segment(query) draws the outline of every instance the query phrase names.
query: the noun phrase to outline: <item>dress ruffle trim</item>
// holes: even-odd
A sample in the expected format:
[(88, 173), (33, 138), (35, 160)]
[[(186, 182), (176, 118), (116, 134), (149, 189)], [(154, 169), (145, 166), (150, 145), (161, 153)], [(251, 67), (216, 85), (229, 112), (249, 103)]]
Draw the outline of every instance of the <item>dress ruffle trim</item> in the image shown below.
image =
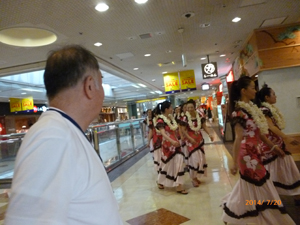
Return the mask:
[(241, 179), (245, 180), (245, 181), (255, 185), (256, 186), (261, 186), (270, 178), (270, 174), (267, 170), (266, 173), (266, 174), (262, 179), (258, 180), (253, 179), (243, 175), (240, 172), (240, 175)]
[(203, 149), (202, 148), (204, 145), (204, 139), (202, 139), (201, 143), (198, 145), (200, 146), (198, 146), (190, 152), (189, 153), (189, 158), (195, 151), (200, 150), (201, 150), (201, 151), (205, 156), (205, 153)]
[(226, 203), (224, 203), (223, 208), (225, 213), (229, 216), (233, 218), (240, 219), (247, 217), (256, 217), (260, 214), (258, 213), (267, 209), (273, 209), (278, 210), (282, 213), (280, 214), (285, 214), (287, 213), (285, 207), (280, 207), (277, 205), (268, 204), (268, 202), (264, 202), (264, 203), (260, 205), (256, 205), (256, 209), (254, 210), (248, 211), (241, 215), (237, 215), (229, 209), (226, 205)]
[(283, 184), (279, 182), (275, 182), (273, 181), (274, 186), (277, 187), (288, 190), (290, 190), (300, 187), (300, 180), (299, 180), (293, 184), (289, 185)]
[(183, 152), (180, 151), (180, 147), (179, 147), (177, 149), (176, 147), (175, 153), (174, 151), (174, 155), (173, 153), (169, 158), (168, 157), (165, 161), (162, 157), (161, 160), (164, 164), (167, 164), (171, 159), (175, 157), (176, 154), (181, 154), (185, 159), (185, 154), (184, 156)]
[(189, 165), (188, 169), (191, 170), (197, 171), (197, 173), (202, 174), (206, 173), (205, 172), (204, 168), (205, 170), (208, 166), (209, 165), (205, 164), (204, 163), (203, 168), (200, 169), (199, 167), (195, 168), (195, 167)]
[(159, 173), (165, 175), (166, 178), (170, 180), (175, 181), (177, 180), (177, 177), (182, 176), (184, 176), (185, 171), (184, 173), (184, 171), (178, 172), (176, 177), (169, 175), (168, 175), (166, 171), (162, 171), (162, 168), (161, 170), (160, 168)]

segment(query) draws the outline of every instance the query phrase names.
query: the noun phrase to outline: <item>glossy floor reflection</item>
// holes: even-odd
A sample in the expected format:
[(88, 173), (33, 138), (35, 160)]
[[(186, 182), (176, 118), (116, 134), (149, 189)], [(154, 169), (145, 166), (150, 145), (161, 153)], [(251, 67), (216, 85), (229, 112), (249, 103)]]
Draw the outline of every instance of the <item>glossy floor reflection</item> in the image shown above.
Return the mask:
[[(233, 176), (228, 173), (231, 161), (231, 157), (217, 135), (215, 133), (215, 143), (208, 143), (207, 136), (205, 138), (208, 144), (204, 146), (208, 164), (208, 176), (202, 179), (202, 184), (197, 188), (193, 187), (187, 173), (185, 176), (185, 189), (189, 191), (189, 195), (181, 195), (175, 192), (175, 188), (166, 188), (162, 190), (158, 189), (155, 182), (158, 174), (155, 172), (151, 154), (149, 153), (137, 162), (119, 177), (112, 182), (112, 186), (120, 207), (120, 211), (124, 224), (129, 224), (134, 219), (162, 208), (189, 219), (188, 221), (179, 223), (172, 221), (168, 224), (180, 224), (189, 225), (210, 224), (214, 225), (223, 224), (221, 220), (222, 211), (220, 199), (230, 191), (238, 178), (238, 176)], [(149, 217), (149, 220), (139, 224), (158, 224)]]

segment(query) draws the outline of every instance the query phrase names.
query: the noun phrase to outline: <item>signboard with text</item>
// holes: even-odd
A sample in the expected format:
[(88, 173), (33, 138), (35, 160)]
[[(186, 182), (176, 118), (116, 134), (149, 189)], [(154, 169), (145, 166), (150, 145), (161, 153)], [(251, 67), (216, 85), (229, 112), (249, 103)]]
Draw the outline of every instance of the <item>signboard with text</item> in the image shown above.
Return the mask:
[(182, 90), (182, 92), (196, 90), (196, 86), (194, 70), (188, 70), (186, 71), (181, 71), (180, 74), (181, 92)]
[(33, 99), (32, 97), (28, 97), (30, 98), (26, 98), (22, 99), (22, 111), (28, 110), (32, 110), (34, 108)]
[(209, 62), (211, 63), (201, 64), (202, 69), (203, 79), (207, 79), (214, 78), (218, 77), (217, 64), (216, 62)]
[(10, 101), (10, 112), (22, 111), (22, 104), (21, 99), (15, 98), (11, 98), (9, 99)]
[(176, 71), (175, 73), (171, 73), (167, 74), (164, 75), (164, 80), (165, 92), (166, 94), (170, 94), (178, 92), (180, 92), (180, 86), (179, 81), (178, 74)]

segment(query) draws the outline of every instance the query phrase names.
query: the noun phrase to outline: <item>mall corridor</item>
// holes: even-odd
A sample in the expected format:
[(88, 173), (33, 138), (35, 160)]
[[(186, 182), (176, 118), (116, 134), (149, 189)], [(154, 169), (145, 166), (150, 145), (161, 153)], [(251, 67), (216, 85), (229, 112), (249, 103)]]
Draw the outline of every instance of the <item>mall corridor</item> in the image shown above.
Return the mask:
[[(142, 150), (139, 154), (133, 157), (115, 169), (108, 173), (115, 196), (119, 204), (121, 216), (125, 225), (177, 225), (181, 224), (186, 225), (220, 225), (225, 224), (221, 221), (222, 209), (220, 206), (222, 197), (231, 191), (239, 176), (230, 174), (229, 169), (232, 162), (232, 158), (230, 154), (231, 142), (224, 144), (220, 137), (217, 125), (212, 125), (208, 123), (209, 128), (214, 131), (214, 142), (210, 141), (208, 136), (204, 133), (205, 143), (205, 149), (208, 165), (208, 172), (207, 177), (202, 179), (199, 187), (195, 188), (192, 184), (187, 172), (185, 175), (185, 189), (190, 193), (187, 195), (183, 195), (176, 193), (175, 188), (166, 188), (162, 190), (158, 188), (155, 182), (157, 177), (153, 164), (152, 156), (147, 149)], [(285, 205), (290, 216), (295, 220), (297, 225), (300, 221), (300, 216), (296, 213), (299, 212), (300, 206), (295, 206), (291, 197), (283, 197), (282, 200)], [(0, 200), (0, 225), (3, 224), (4, 216), (7, 206), (8, 200), (5, 193), (5, 189), (1, 189)], [(296, 151), (292, 152), (299, 169), (300, 159), (300, 154)]]

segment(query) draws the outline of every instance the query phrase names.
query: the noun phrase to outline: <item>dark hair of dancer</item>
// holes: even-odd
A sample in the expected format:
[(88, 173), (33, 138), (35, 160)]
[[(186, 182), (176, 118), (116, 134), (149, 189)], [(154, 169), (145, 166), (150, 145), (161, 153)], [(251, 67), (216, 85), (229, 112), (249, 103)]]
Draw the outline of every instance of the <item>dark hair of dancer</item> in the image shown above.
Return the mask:
[(251, 78), (247, 76), (242, 76), (244, 77), (240, 77), (237, 81), (233, 81), (229, 94), (230, 98), (230, 109), (232, 113), (234, 111), (236, 102), (240, 100), (241, 96), (241, 90), (244, 89), (245, 89), (251, 84), (252, 80)]

